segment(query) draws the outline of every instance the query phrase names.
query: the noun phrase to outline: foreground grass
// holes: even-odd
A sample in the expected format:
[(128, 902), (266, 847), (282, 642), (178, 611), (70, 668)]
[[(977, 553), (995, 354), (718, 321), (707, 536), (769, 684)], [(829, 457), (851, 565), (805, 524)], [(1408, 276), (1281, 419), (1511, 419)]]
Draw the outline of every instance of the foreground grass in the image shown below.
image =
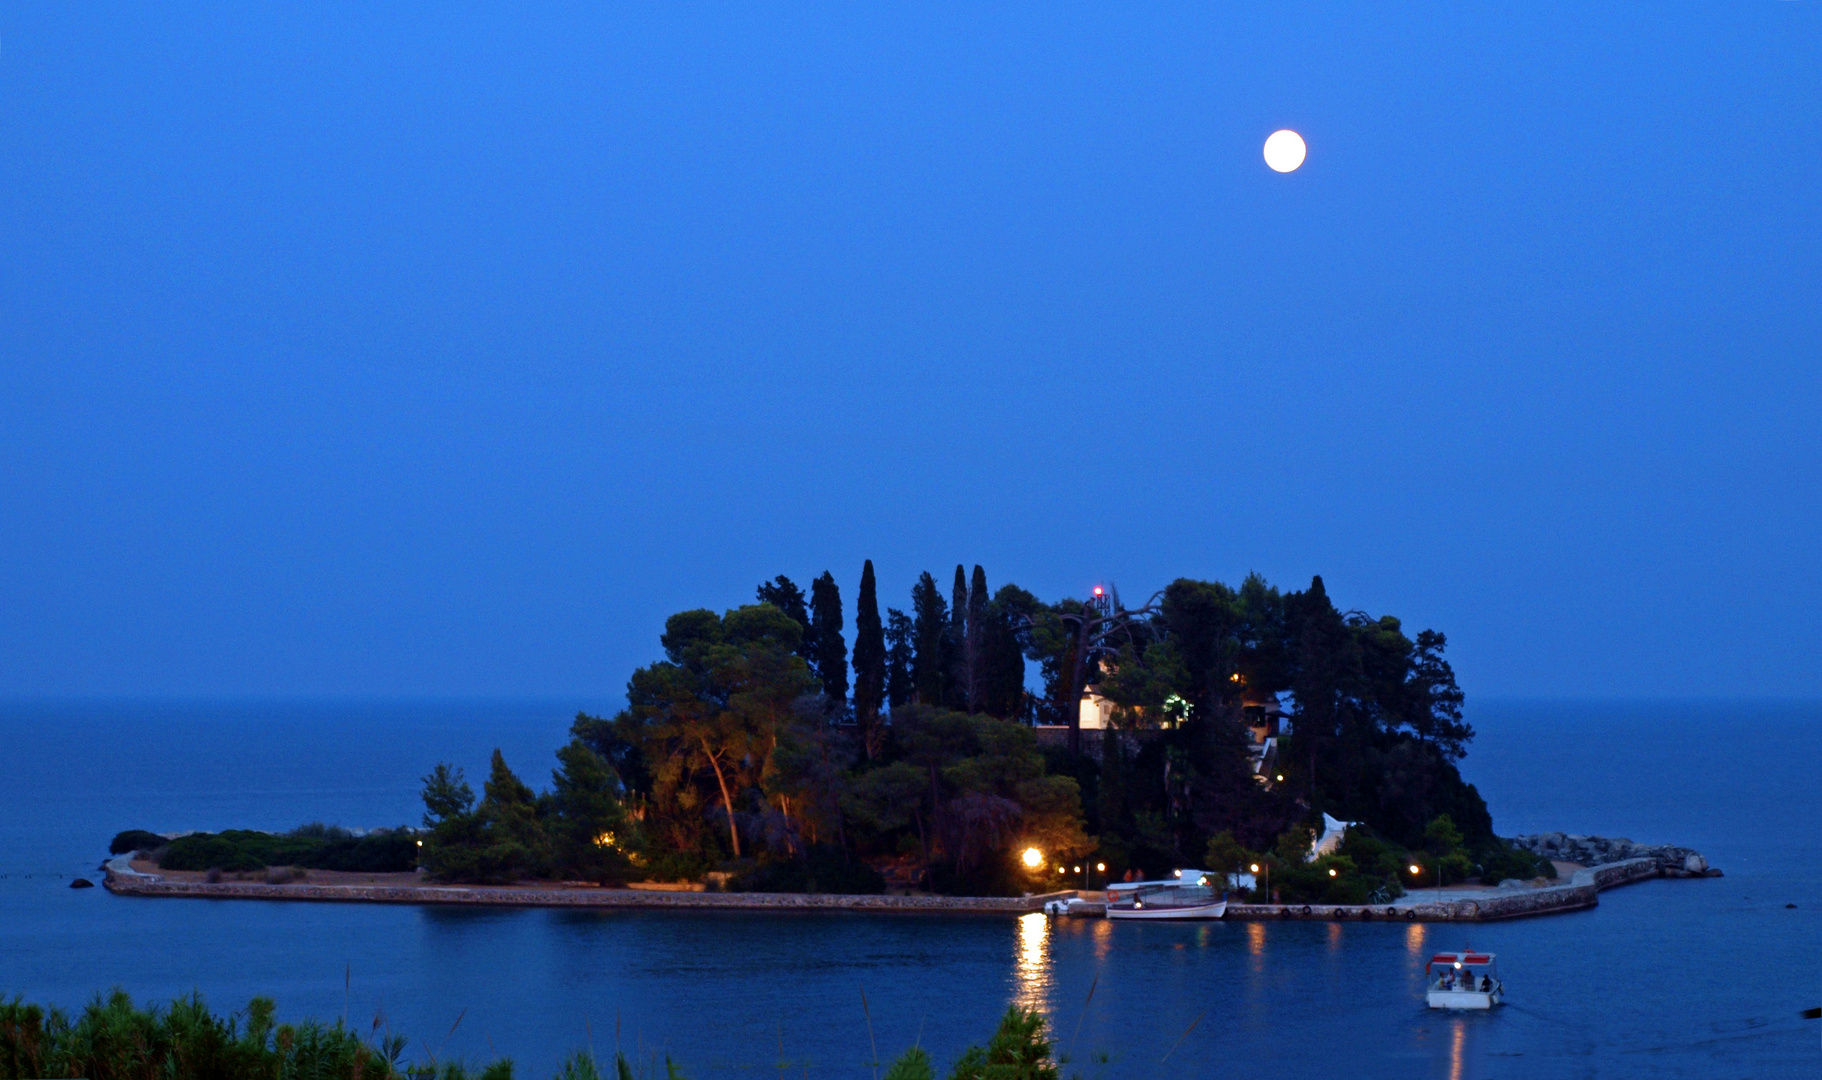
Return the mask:
[[(459, 1061), (404, 1063), (405, 1037), (371, 1032), (365, 1037), (337, 1023), (276, 1024), (273, 1000), (255, 997), (244, 1015), (216, 1016), (197, 995), (176, 1000), (167, 1008), (139, 1008), (118, 989), (103, 999), (99, 996), (74, 1017), (19, 1000), (0, 1001), (0, 1080), (437, 1080), (513, 1080), (513, 1062), (508, 1058), (477, 1066)], [(970, 1047), (953, 1066), (950, 1080), (1057, 1080), (1058, 1073), (1042, 1016), (1011, 1007), (987, 1045)], [(597, 1061), (592, 1052), (579, 1051), (565, 1060), (554, 1080), (644, 1080), (624, 1055), (616, 1053), (610, 1061)], [(883, 1080), (935, 1080), (934, 1066), (928, 1054), (916, 1046), (892, 1063)], [(685, 1080), (677, 1065), (666, 1059), (664, 1080)]]

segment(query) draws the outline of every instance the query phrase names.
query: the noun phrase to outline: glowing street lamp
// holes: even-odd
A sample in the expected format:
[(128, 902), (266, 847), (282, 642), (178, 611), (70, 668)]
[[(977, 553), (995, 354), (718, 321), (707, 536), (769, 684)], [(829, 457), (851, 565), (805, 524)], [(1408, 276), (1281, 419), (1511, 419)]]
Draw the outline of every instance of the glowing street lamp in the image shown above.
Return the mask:
[(1044, 863), (1044, 858), (1042, 852), (1033, 846), (1023, 851), (1022, 860), (1025, 866), (1032, 870), (1038, 870)]

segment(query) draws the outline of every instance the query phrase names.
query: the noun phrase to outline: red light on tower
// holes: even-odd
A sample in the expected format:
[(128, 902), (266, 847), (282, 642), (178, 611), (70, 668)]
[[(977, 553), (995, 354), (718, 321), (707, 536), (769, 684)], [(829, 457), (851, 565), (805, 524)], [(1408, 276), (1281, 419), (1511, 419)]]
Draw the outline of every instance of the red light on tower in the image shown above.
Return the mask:
[(1100, 586), (1095, 586), (1093, 590), (1093, 595), (1097, 597), (1103, 596), (1104, 589)]

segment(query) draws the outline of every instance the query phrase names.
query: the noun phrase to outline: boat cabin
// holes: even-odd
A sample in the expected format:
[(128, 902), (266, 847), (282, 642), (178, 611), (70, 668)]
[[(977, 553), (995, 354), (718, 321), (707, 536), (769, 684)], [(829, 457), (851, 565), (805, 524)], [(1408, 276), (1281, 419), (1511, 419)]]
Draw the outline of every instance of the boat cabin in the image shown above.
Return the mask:
[(1503, 1002), (1503, 985), (1498, 974), (1494, 955), (1468, 951), (1435, 953), (1425, 968), (1428, 1004), (1433, 1008), (1462, 1009), (1488, 1009)]

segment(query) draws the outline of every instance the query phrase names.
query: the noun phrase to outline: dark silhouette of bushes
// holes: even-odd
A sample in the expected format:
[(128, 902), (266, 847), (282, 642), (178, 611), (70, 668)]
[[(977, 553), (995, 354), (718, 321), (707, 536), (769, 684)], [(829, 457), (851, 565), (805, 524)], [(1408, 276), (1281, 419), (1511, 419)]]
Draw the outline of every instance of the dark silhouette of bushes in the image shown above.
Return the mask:
[(416, 865), (418, 848), (415, 835), (405, 829), (381, 831), (357, 837), (345, 830), (314, 825), (284, 835), (246, 830), (227, 830), (217, 834), (197, 833), (170, 840), (159, 859), (160, 868), (181, 871), (221, 870), (228, 872), (251, 872), (275, 866), (289, 866), (323, 870), (376, 873), (411, 871)]

